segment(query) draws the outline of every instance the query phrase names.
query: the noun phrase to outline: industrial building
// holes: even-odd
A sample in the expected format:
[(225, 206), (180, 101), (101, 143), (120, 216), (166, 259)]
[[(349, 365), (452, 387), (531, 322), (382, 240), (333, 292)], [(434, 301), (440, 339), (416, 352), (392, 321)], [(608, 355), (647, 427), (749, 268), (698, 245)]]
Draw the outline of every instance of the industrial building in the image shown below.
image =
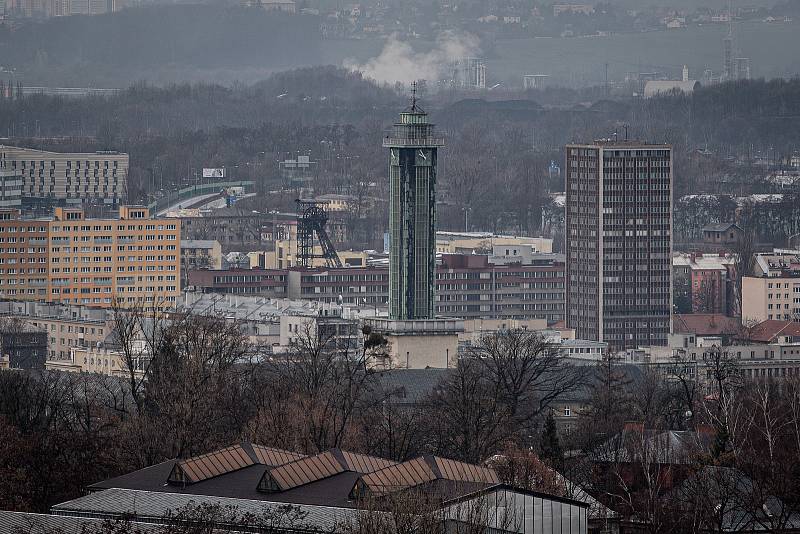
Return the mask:
[(426, 455), (400, 462), (337, 449), (330, 449), (311, 456), (244, 442), (198, 456), (170, 460), (91, 485), (87, 495), (52, 506), (50, 515), (26, 514), (24, 518), (9, 512), (0, 512), (0, 527), (27, 521), (28, 529), (43, 524), (77, 528), (75, 518), (90, 527), (95, 519), (124, 520), (146, 525), (167, 525), (176, 512), (195, 506), (215, 505), (224, 507), (229, 523), (223, 527), (244, 531), (327, 533), (352, 532), (386, 519), (392, 524), (392, 505), (402, 501), (412, 503), (417, 522), (453, 532), (465, 528), (523, 534), (588, 533), (589, 504), (581, 501), (518, 488), (503, 484), (493, 469), (436, 456)]
[(453, 62), (451, 83), (456, 87), (467, 89), (486, 89), (486, 66), (484, 60), (480, 58), (475, 58), (468, 57), (461, 58)]

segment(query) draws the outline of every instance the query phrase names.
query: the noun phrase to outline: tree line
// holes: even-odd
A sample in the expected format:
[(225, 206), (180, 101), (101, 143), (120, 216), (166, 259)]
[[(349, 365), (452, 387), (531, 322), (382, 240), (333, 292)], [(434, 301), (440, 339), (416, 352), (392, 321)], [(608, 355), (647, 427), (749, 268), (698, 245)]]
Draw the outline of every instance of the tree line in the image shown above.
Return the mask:
[[(302, 154), (315, 161), (305, 194), (348, 193), (360, 199), (355, 213), (371, 212), (360, 229), (350, 232), (360, 238), (346, 245), (371, 248), (379, 246), (383, 230), (372, 222), (387, 219), (386, 155), (380, 140), (406, 103), (406, 96), (391, 87), (379, 86), (359, 74), (334, 67), (317, 67), (280, 72), (255, 85), (186, 84), (161, 87), (136, 84), (114, 96), (69, 99), (40, 95), (0, 101), (0, 131), (16, 144), (60, 150), (118, 150), (130, 153), (129, 201), (149, 201), (164, 193), (195, 183), (202, 167), (226, 167), (229, 178), (255, 181), (264, 196), (257, 200), (266, 209), (286, 209), (286, 198), (269, 193), (286, 187), (277, 162)], [(701, 88), (690, 95), (670, 95), (649, 99), (605, 99), (601, 91), (540, 90), (483, 99), (445, 91), (422, 100), (425, 108), (448, 140), (440, 159), (438, 227), (449, 230), (477, 229), (534, 234), (541, 230), (543, 206), (547, 206), (550, 192), (563, 191), (564, 173), (551, 170), (551, 162), (563, 167), (563, 144), (622, 135), (626, 127), (630, 137), (673, 145), (675, 198), (691, 193), (762, 193), (775, 188), (752, 178), (766, 172), (753, 166), (757, 153), (779, 162), (797, 150), (799, 80), (740, 81)]]

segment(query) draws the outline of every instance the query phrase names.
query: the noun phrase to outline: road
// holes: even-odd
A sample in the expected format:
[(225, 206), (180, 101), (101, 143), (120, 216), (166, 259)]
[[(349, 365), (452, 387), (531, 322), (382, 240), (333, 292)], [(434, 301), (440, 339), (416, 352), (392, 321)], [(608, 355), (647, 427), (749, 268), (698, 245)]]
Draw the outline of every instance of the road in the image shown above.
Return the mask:
[(219, 193), (210, 193), (212, 194), (201, 195), (184, 199), (161, 210), (157, 214), (157, 216), (162, 216), (168, 212), (193, 206), (206, 200), (212, 199), (216, 200), (219, 196)]
[[(158, 212), (157, 216), (161, 216), (171, 211), (183, 208), (214, 209), (223, 208), (227, 206), (227, 201), (225, 197), (220, 197), (219, 193), (196, 196), (185, 199)], [(255, 193), (247, 193), (238, 199), (255, 196)]]

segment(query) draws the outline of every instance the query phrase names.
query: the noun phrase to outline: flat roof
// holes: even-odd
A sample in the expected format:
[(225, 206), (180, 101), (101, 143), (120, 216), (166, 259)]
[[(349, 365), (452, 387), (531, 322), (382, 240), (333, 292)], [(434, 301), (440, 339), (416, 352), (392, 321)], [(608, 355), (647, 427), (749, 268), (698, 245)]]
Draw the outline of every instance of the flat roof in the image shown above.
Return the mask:
[[(122, 517), (131, 516), (135, 519), (143, 519), (152, 520), (167, 517), (169, 513), (191, 506), (212, 505), (235, 508), (240, 514), (252, 514), (256, 516), (272, 513), (278, 518), (285, 515), (287, 503), (243, 498), (234, 498), (215, 496), (129, 489), (111, 488), (52, 506), (51, 511), (54, 515), (82, 514), (86, 516), (107, 517)], [(353, 508), (296, 504), (291, 504), (305, 516), (293, 523), (283, 526), (281, 530), (314, 531), (332, 532), (337, 525), (357, 520), (361, 512)]]
[(128, 157), (127, 153), (115, 151), (76, 152), (59, 152), (9, 145), (0, 145), (0, 151), (11, 151), (9, 150), (30, 152), (42, 154), (47, 154), (63, 156), (85, 157), (92, 156), (94, 157), (99, 156), (123, 156)]

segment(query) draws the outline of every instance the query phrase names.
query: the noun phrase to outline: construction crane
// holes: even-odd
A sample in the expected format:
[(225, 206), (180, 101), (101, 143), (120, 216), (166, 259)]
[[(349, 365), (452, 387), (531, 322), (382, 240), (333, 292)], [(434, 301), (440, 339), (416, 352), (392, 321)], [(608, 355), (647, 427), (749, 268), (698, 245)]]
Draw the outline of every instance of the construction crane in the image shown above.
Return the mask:
[[(313, 258), (324, 258), (327, 266), (331, 268), (339, 268), (343, 266), (325, 229), (329, 217), (322, 204), (312, 201), (297, 199), (298, 210), (297, 215), (297, 253), (298, 265), (305, 268), (313, 267)], [(314, 248), (314, 238), (315, 234), (321, 250), (321, 254), (316, 254)]]

